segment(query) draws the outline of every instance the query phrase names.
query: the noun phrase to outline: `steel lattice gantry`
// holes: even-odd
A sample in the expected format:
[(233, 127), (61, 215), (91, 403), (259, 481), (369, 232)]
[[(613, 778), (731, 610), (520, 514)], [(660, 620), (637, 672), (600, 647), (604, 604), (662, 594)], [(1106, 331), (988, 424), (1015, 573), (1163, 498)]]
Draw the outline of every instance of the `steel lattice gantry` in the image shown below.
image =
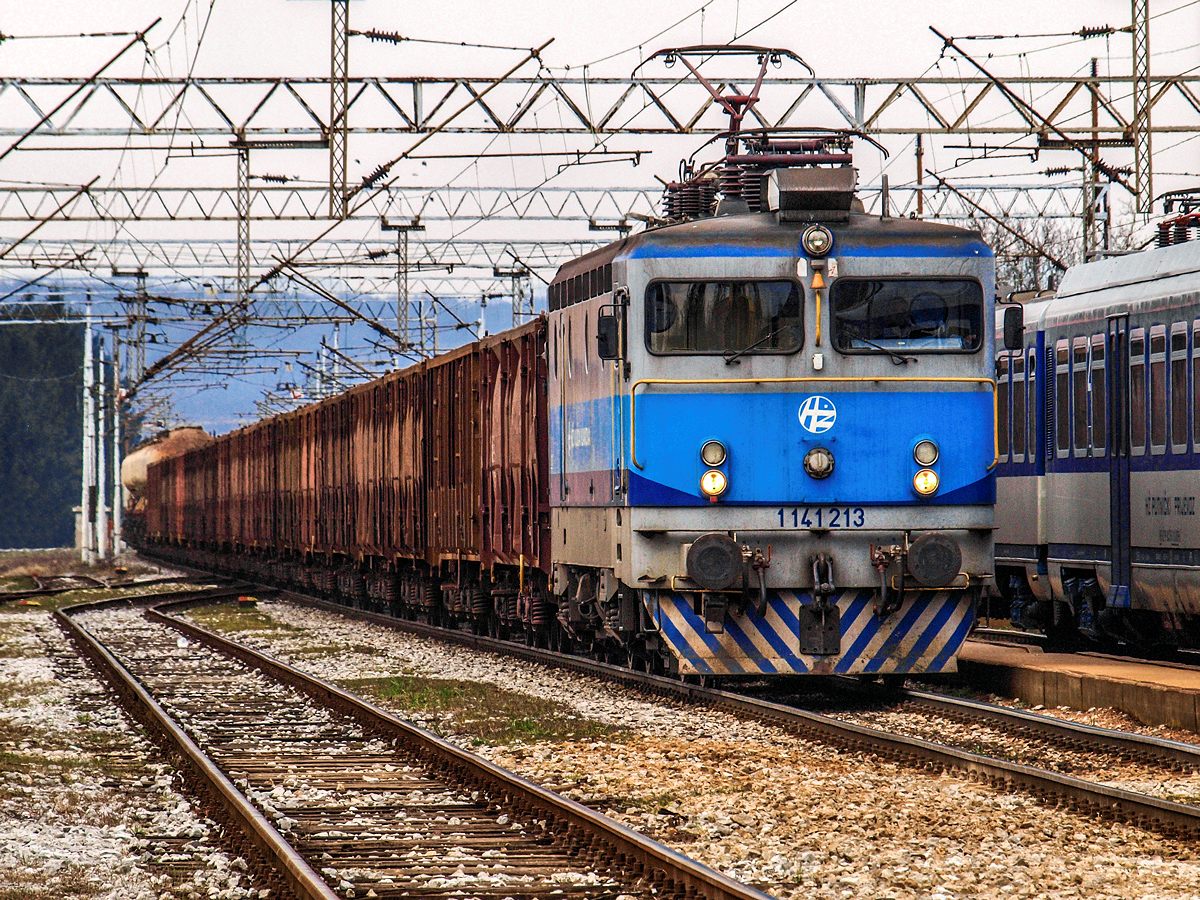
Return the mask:
[[(82, 192), (76, 187), (40, 187), (0, 184), (0, 222), (31, 222), (52, 216), (58, 222), (150, 221), (183, 222), (288, 221), (326, 221), (327, 191), (323, 186), (248, 185), (244, 196), (236, 189), (208, 186), (136, 188), (92, 186)], [(454, 187), (432, 186), (383, 189), (352, 217), (367, 220), (388, 216), (403, 220), (466, 222), (484, 219), (496, 222), (529, 221), (567, 221), (591, 223), (594, 228), (611, 227), (633, 214), (649, 217), (658, 214), (660, 192), (634, 188), (558, 188), (546, 186), (533, 191), (501, 187)], [(972, 195), (987, 208), (1011, 218), (1044, 218), (1060, 211), (1077, 215), (1079, 185), (1058, 180), (1041, 185), (956, 182), (956, 187)], [(917, 190), (925, 195), (925, 216), (941, 219), (970, 218), (973, 211), (933, 183), (920, 186), (892, 187), (891, 202), (904, 216), (914, 209)], [(878, 187), (866, 184), (859, 189), (870, 210), (878, 200)], [(239, 158), (239, 182), (243, 177)]]
[[(349, 134), (499, 133), (520, 134), (717, 134), (727, 125), (703, 88), (677, 77), (604, 78), (554, 77), (544, 73), (534, 77), (511, 76), (482, 97), (493, 83), (485, 78), (359, 77), (347, 78), (346, 126)], [(330, 129), (317, 110), (328, 104), (332, 84), (329, 78), (96, 78), (0, 78), (0, 136), (21, 136), (68, 90), (89, 85), (80, 100), (49, 119), (25, 141), (27, 146), (69, 148), (69, 139), (103, 136), (130, 136), (152, 142), (189, 137), (327, 139)], [(868, 134), (1039, 134), (1046, 127), (1012, 105), (986, 77), (848, 78), (767, 78), (746, 125), (751, 127), (819, 125), (854, 128)], [(1082, 139), (1094, 132), (1131, 141), (1134, 133), (1134, 76), (1006, 77), (1005, 83), (1019, 94), (1036, 96), (1043, 115), (1056, 129)], [(1173, 117), (1155, 117), (1152, 132), (1200, 132), (1200, 75), (1145, 76), (1139, 114), (1148, 122), (1150, 110), (1171, 102)], [(552, 99), (560, 112), (551, 125), (536, 113)], [(749, 85), (727, 80), (715, 82), (723, 93), (742, 93)], [(1103, 114), (1097, 126), (1091, 125), (1090, 106), (1094, 95)], [(113, 124), (94, 124), (105, 117)]]

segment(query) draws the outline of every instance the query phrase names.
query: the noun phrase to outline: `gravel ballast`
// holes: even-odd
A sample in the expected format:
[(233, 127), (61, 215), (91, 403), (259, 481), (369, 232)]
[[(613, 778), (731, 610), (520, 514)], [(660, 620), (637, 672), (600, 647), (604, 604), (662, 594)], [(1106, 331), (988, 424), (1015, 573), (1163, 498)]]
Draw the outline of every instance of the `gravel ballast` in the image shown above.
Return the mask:
[[(1107, 821), (1093, 820), (946, 775), (933, 775), (800, 739), (774, 727), (741, 720), (720, 712), (663, 702), (593, 679), (427, 640), (321, 611), (277, 602), (262, 602), (261, 610), (284, 628), (242, 632), (240, 640), (333, 682), (399, 675), (474, 680), (568, 705), (578, 716), (627, 730), (621, 739), (601, 741), (538, 741), (486, 745), (463, 733), (456, 738), (484, 757), (606, 813), (705, 863), (782, 898), (938, 898), (979, 897), (1194, 898), (1200, 895), (1200, 857), (1191, 844)], [(455, 722), (428, 715), (410, 716), (420, 724), (455, 737)]]
[(137, 725), (127, 720), (45, 611), (27, 608), (0, 613), (0, 836), (0, 898), (96, 898), (100, 900), (167, 900), (171, 898), (230, 900), (268, 896), (250, 882), (245, 861), (225, 853), (217, 843), (214, 828), (179, 791), (171, 767), (159, 759)]

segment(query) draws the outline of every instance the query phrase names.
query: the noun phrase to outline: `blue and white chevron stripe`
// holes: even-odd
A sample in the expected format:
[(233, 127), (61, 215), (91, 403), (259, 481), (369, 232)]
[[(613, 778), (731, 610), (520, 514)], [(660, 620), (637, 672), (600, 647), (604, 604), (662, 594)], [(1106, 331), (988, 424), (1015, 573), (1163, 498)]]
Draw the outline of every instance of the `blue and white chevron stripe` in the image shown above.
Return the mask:
[(901, 608), (883, 620), (874, 613), (874, 590), (860, 589), (833, 595), (841, 614), (841, 653), (829, 657), (800, 654), (798, 607), (814, 602), (811, 596), (790, 591), (769, 592), (767, 613), (761, 617), (752, 609), (726, 616), (724, 634), (707, 634), (703, 617), (695, 612), (689, 598), (664, 592), (643, 592), (643, 602), (672, 653), (678, 658), (680, 673), (711, 675), (763, 674), (908, 674), (956, 671), (956, 655), (975, 621), (974, 591), (948, 589), (909, 591)]

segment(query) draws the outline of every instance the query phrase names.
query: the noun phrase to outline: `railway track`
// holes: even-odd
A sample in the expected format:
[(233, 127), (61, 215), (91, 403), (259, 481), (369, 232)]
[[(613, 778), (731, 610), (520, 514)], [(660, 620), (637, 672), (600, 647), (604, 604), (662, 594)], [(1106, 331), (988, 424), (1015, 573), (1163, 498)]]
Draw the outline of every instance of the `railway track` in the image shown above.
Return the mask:
[(1147, 782), (1200, 768), (1200, 748), (1140, 735), (1098, 729), (985, 704), (949, 700), (920, 692), (909, 695), (913, 708), (940, 709), (939, 716), (961, 722), (986, 723), (991, 732), (1012, 733), (1054, 749), (1056, 754), (1076, 762), (1054, 769), (1022, 763), (1011, 746), (1001, 755), (980, 751), (978, 735), (963, 737), (956, 746), (915, 733), (905, 733), (798, 708), (786, 701), (776, 701), (679, 681), (518, 644), (396, 619), (282, 591), (281, 597), (396, 628), (478, 648), (496, 651), (615, 681), (644, 691), (709, 705), (776, 724), (795, 732), (848, 750), (866, 752), (924, 769), (952, 772), (971, 781), (985, 782), (1003, 790), (1026, 792), (1051, 805), (1065, 806), (1086, 815), (1099, 815), (1179, 838), (1200, 836), (1200, 806), (1071, 774), (1072, 769), (1086, 771), (1101, 778), (1115, 761), (1142, 770), (1132, 781)]
[[(709, 869), (582, 806), (544, 790), (328, 684), (187, 623), (123, 600), (104, 601), (57, 614), (61, 624), (115, 685), (135, 713), (187, 765), (211, 814), (230, 829), (238, 848), (270, 872), (265, 880), (283, 894), (301, 898), (364, 897), (471, 897), (662, 900), (768, 900), (767, 896)], [(246, 586), (172, 597), (176, 604), (217, 601), (246, 593)]]
[(37, 586), (33, 589), (0, 592), (0, 604), (38, 597), (97, 590), (131, 590), (160, 585), (202, 580), (208, 583), (225, 580), (214, 576), (170, 576), (145, 579), (107, 582), (89, 575), (69, 575), (46, 577), (30, 576)]

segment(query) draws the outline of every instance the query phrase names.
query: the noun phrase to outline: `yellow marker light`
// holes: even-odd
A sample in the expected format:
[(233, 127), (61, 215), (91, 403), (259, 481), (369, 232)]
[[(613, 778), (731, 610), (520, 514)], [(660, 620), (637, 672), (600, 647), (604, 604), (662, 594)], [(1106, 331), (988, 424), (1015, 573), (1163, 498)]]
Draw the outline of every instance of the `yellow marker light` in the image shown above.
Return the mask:
[(713, 469), (705, 472), (700, 479), (700, 483), (701, 489), (710, 499), (714, 499), (724, 493), (728, 484), (726, 475), (719, 470)]
[(915, 490), (922, 495), (930, 495), (936, 492), (939, 486), (939, 478), (936, 472), (930, 469), (920, 469), (913, 478), (913, 485)]

